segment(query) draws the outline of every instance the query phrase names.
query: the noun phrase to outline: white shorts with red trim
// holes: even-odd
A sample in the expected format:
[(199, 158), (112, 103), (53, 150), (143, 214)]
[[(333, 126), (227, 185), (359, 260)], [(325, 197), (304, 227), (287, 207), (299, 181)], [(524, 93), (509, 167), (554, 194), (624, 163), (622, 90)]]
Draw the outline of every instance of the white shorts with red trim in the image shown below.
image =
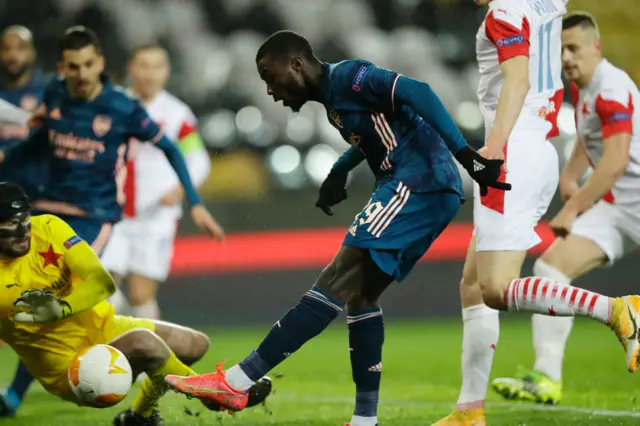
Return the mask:
[(571, 230), (572, 234), (586, 238), (595, 243), (607, 256), (609, 265), (613, 265), (619, 259), (640, 246), (640, 204), (636, 209), (630, 210), (605, 201), (600, 201), (575, 220)]
[(474, 185), (474, 234), (476, 238), (476, 251), (525, 251), (537, 245), (541, 240), (534, 229), (541, 217), (545, 214), (557, 188), (559, 176), (559, 166), (557, 152), (551, 143), (545, 140), (532, 140), (525, 135), (519, 134), (511, 137), (504, 149), (508, 174), (501, 176), (501, 181), (505, 180), (512, 185), (511, 191), (502, 191), (490, 188), (486, 197), (480, 197), (478, 184)]
[(165, 281), (169, 273), (173, 254), (174, 241), (177, 229), (176, 218), (168, 217), (161, 220), (127, 218), (115, 225), (110, 239), (101, 257), (102, 262), (106, 269), (115, 274), (123, 276), (130, 274), (140, 275), (158, 281)]

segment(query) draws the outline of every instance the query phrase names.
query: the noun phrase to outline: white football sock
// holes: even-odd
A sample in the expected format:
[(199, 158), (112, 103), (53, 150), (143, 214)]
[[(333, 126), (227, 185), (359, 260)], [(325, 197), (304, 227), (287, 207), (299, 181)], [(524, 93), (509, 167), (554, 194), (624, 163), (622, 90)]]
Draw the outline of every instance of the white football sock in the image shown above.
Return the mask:
[[(558, 381), (562, 381), (562, 366), (566, 342), (573, 324), (573, 317), (553, 317), (536, 314), (532, 317), (533, 342), (536, 355), (536, 360), (534, 369), (543, 373), (553, 380)], [(554, 267), (539, 259), (538, 259), (534, 265), (533, 269), (534, 275), (548, 277), (562, 284), (570, 285), (571, 279)]]
[(108, 299), (108, 302), (114, 306), (114, 309), (117, 314), (121, 314), (126, 308), (128, 304), (127, 300), (120, 288), (116, 288), (116, 292)]
[(499, 313), (483, 304), (464, 308), (462, 313), (464, 324), (462, 358), (462, 385), (457, 407), (469, 409), (482, 407), (485, 399), (491, 370), (494, 353), (499, 337)]
[(238, 364), (237, 364), (232, 367), (226, 371), (226, 380), (229, 385), (236, 390), (245, 390), (251, 387), (255, 382), (249, 378), (246, 374)]
[(376, 426), (378, 423), (377, 417), (366, 417), (356, 416), (354, 415), (351, 420), (350, 425), (351, 426)]
[(156, 320), (160, 319), (160, 310), (156, 299), (153, 299), (141, 305), (132, 306), (132, 316), (139, 318), (144, 318), (149, 319)]

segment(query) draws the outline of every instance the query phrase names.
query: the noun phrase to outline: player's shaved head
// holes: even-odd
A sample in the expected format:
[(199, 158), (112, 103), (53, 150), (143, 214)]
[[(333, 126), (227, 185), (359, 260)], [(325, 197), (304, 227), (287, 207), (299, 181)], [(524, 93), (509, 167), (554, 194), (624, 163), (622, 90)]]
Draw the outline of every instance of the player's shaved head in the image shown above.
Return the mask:
[(260, 47), (256, 55), (256, 64), (261, 78), (267, 85), (267, 92), (276, 102), (283, 101), (284, 105), (296, 112), (309, 100), (317, 98), (324, 71), (324, 67), (321, 61), (316, 57), (310, 44), (306, 38), (292, 31), (280, 31), (271, 35)]
[(597, 23), (592, 15), (586, 12), (574, 12), (566, 15), (563, 19), (562, 44), (562, 61), (564, 73), (567, 79), (581, 86), (587, 84), (591, 78), (597, 66), (602, 58), (600, 37)]
[(6, 84), (20, 86), (29, 82), (30, 70), (35, 61), (36, 55), (31, 31), (23, 26), (15, 25), (4, 29), (0, 35), (0, 67)]
[(104, 59), (101, 52), (100, 42), (95, 32), (83, 26), (75, 26), (67, 29), (59, 40), (59, 48), (60, 56), (59, 71), (65, 76), (70, 95), (75, 98), (89, 99), (98, 94), (102, 88), (101, 81), (101, 75), (104, 70)]
[(599, 28), (594, 16), (587, 12), (581, 11), (570, 13), (564, 16), (563, 21), (563, 31), (578, 27), (596, 37), (599, 39), (600, 37)]
[(128, 72), (131, 77), (131, 86), (133, 90), (141, 99), (145, 103), (151, 101), (159, 91), (163, 90), (168, 80), (170, 73), (170, 67), (168, 53), (160, 44), (153, 43), (139, 46), (132, 50), (128, 67)]
[(283, 30), (272, 34), (260, 47), (256, 55), (256, 63), (264, 58), (268, 57), (281, 60), (287, 60), (296, 56), (309, 60), (314, 60), (315, 56), (312, 48), (308, 40), (299, 34), (295, 32), (287, 30)]

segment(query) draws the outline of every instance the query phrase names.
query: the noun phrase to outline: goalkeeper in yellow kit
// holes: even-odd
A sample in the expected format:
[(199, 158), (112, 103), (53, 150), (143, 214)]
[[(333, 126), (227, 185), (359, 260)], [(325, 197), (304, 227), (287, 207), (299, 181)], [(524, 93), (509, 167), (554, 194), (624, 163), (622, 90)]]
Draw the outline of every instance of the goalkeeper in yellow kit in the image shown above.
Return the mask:
[[(165, 423), (156, 409), (158, 400), (167, 390), (163, 377), (170, 374), (184, 376), (196, 374), (188, 366), (197, 361), (206, 353), (209, 343), (207, 336), (195, 330), (168, 323), (115, 315), (112, 306), (105, 301), (115, 290), (113, 279), (103, 267), (94, 251), (61, 219), (52, 215), (29, 216), (30, 203), (21, 187), (3, 182), (0, 186), (0, 338), (10, 345), (30, 372), (47, 391), (66, 400), (79, 403), (70, 390), (67, 377), (69, 365), (79, 352), (96, 344), (108, 344), (120, 350), (129, 359), (135, 377), (144, 371), (148, 376), (134, 402), (132, 408), (119, 414), (114, 421), (115, 426), (158, 426)], [(266, 378), (250, 391), (252, 406), (263, 401), (271, 390), (271, 382)]]

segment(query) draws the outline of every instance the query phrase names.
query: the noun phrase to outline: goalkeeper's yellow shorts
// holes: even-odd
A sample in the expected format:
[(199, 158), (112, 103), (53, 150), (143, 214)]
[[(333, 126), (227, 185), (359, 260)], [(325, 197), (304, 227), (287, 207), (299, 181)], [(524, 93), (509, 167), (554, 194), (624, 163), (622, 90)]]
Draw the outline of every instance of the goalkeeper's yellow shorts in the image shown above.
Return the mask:
[[(97, 344), (108, 344), (125, 333), (135, 329), (143, 329), (155, 331), (155, 324), (152, 320), (115, 315), (111, 306), (104, 302), (107, 306), (100, 306), (103, 315), (95, 315), (100, 313), (100, 309), (84, 312), (61, 322), (51, 324), (50, 334), (41, 336), (34, 344), (25, 344), (25, 339), (17, 339), (14, 345), (11, 341), (6, 342), (12, 346), (28, 370), (42, 385), (49, 392), (66, 400), (75, 401), (70, 389), (68, 379), (68, 371), (69, 367), (78, 354)], [(56, 326), (64, 322), (64, 327)]]

